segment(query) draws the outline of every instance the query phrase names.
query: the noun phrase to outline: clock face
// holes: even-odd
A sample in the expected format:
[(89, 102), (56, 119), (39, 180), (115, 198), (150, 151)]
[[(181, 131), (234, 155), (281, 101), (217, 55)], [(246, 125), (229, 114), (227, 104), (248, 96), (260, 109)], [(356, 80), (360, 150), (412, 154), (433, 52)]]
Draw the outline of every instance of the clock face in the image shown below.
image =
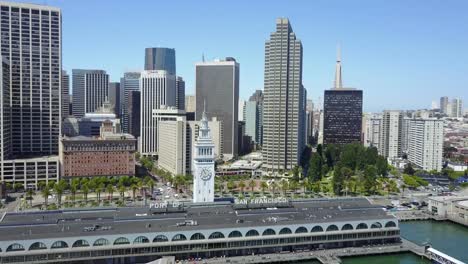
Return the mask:
[(206, 181), (210, 180), (212, 176), (212, 172), (209, 168), (205, 167), (202, 167), (200, 170), (200, 171), (199, 175), (202, 180)]

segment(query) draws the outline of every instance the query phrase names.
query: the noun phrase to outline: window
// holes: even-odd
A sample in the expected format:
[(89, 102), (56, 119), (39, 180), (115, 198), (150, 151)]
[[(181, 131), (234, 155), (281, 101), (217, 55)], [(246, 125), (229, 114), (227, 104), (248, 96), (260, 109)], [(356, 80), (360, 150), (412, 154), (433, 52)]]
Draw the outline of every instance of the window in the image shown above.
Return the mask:
[(117, 238), (114, 242), (114, 245), (119, 245), (130, 244), (130, 242), (127, 238), (123, 237), (119, 237), (121, 238)]
[(353, 226), (350, 224), (345, 224), (342, 228), (341, 230), (353, 230)]
[(376, 222), (371, 225), (371, 229), (382, 228), (382, 224), (378, 222)]
[(157, 236), (153, 239), (153, 243), (156, 242), (167, 242), (168, 240), (169, 239), (165, 236), (163, 235), (159, 235)]
[(363, 223), (360, 223), (356, 228), (357, 230), (362, 229), (368, 229), (368, 228), (367, 224)]
[(143, 236), (138, 236), (140, 237), (135, 238), (134, 242), (133, 242), (134, 244), (149, 243), (149, 239), (147, 237)]
[(57, 241), (53, 243), (51, 247), (51, 249), (66, 248), (68, 248), (68, 244), (66, 242), (62, 241)]
[(196, 233), (192, 235), (190, 239), (191, 240), (201, 240), (205, 239), (205, 236), (203, 234), (199, 233)]
[(390, 221), (386, 223), (385, 226), (386, 228), (391, 227), (396, 227), (396, 223), (392, 221)]
[(209, 239), (216, 239), (225, 238), (224, 234), (223, 234), (220, 232), (216, 232), (212, 233), (209, 237)]
[(284, 228), (280, 230), (279, 234), (282, 235), (287, 234), (291, 234), (292, 233), (291, 229), (287, 228)]
[(89, 245), (89, 243), (85, 240), (78, 240), (74, 242), (72, 246), (73, 247), (88, 247)]
[(328, 226), (326, 230), (327, 232), (332, 231), (338, 231), (339, 230), (337, 226), (335, 225), (331, 225), (329, 226)]
[(314, 226), (311, 231), (312, 232), (323, 232), (324, 231), (322, 227), (320, 226)]
[(227, 236), (230, 238), (242, 237), (242, 236), (241, 232), (237, 231), (233, 231)]
[(272, 235), (276, 235), (276, 232), (272, 229), (266, 229), (263, 233), (262, 235), (265, 236)]
[(97, 240), (96, 240), (93, 245), (94, 246), (104, 246), (109, 245), (109, 241), (107, 239), (101, 238)]
[(258, 231), (254, 230), (251, 230), (246, 233), (246, 237), (259, 236), (259, 235)]
[(301, 233), (307, 233), (308, 232), (307, 228), (303, 227), (298, 227), (295, 232), (296, 234)]
[(186, 235), (180, 234), (175, 235), (172, 239), (172, 241), (182, 241), (187, 240), (185, 236)]
[(23, 251), (25, 250), (23, 246), (21, 244), (15, 243), (13, 244), (12, 244), (9, 246), (8, 247), (6, 250), (6, 252), (19, 251)]
[(36, 242), (32, 244), (29, 248), (29, 250), (38, 250), (47, 249), (47, 247), (44, 243), (40, 242)]

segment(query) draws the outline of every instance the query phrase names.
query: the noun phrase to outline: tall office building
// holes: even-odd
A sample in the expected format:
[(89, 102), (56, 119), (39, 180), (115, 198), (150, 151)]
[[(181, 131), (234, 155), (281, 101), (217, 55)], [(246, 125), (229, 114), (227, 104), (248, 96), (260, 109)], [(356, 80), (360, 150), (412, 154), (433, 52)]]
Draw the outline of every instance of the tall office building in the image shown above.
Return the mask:
[(305, 145), (304, 139), (305, 123), (305, 101), (304, 97), (305, 93), (302, 83), (302, 58), (303, 51), (302, 44), (293, 31), (288, 19), (284, 18), (280, 18), (276, 20), (276, 31), (270, 34), (270, 38), (265, 45), (264, 99), (264, 120), (263, 147), (264, 166), (269, 169), (276, 170), (280, 170), (291, 169), (298, 164), (300, 157)]
[(402, 143), (403, 121), (403, 113), (400, 111), (394, 111), (386, 110), (383, 114), (380, 131), (380, 138), (378, 150), (379, 150), (379, 154), (387, 158), (396, 158), (401, 157), (402, 153)]
[(196, 112), (196, 96), (194, 95), (186, 95), (185, 98), (185, 111), (188, 112)]
[(169, 48), (145, 48), (145, 70), (163, 70), (167, 71), (169, 75), (176, 75), (176, 68), (175, 49)]
[(238, 155), (238, 145), (237, 141), (238, 137), (238, 112), (239, 90), (239, 64), (232, 58), (227, 58), (224, 60), (217, 60), (210, 62), (201, 62), (196, 64), (196, 121), (201, 119), (204, 107), (204, 102), (206, 102), (206, 113), (209, 119), (216, 116), (222, 123), (224, 132), (223, 135), (223, 155), (225, 159), (229, 159)]
[(450, 116), (455, 118), (459, 118), (463, 117), (463, 104), (461, 99), (460, 98), (456, 98), (452, 100), (451, 107), (451, 114)]
[(109, 102), (112, 106), (115, 114), (119, 117), (121, 112), (120, 107), (121, 106), (120, 97), (121, 92), (120, 91), (120, 83), (118, 82), (110, 82), (109, 85), (108, 100)]
[(158, 140), (157, 130), (158, 126), (157, 119), (154, 115), (154, 112), (162, 106), (176, 106), (176, 77), (163, 70), (156, 70), (154, 71), (142, 71), (140, 79), (141, 94), (140, 105), (141, 103), (140, 112), (140, 137), (139, 146), (141, 154), (147, 156), (156, 156), (158, 153)]
[(61, 99), (61, 110), (62, 108), (61, 115), (61, 119), (63, 120), (69, 116), (70, 97), (69, 94), (69, 86), (70, 80), (69, 76), (64, 69), (62, 72), (62, 78)]
[(181, 110), (185, 110), (185, 82), (182, 77), (178, 76), (176, 79), (176, 105), (177, 109)]
[(440, 98), (440, 112), (444, 114), (448, 114), (449, 112), (448, 108), (449, 102), (449, 100), (447, 96), (445, 96)]
[(87, 113), (95, 112), (108, 99), (109, 85), (109, 75), (103, 70), (74, 69), (72, 71), (73, 101), (73, 115), (77, 118), (81, 118)]
[(435, 119), (412, 119), (407, 121), (409, 126), (408, 131), (408, 160), (424, 170), (429, 171), (433, 170), (440, 171), (442, 168), (443, 140), (443, 121)]
[(21, 183), (26, 187), (36, 187), (38, 181), (58, 180), (58, 153), (61, 124), (62, 61), (61, 52), (61, 9), (48, 6), (22, 3), (0, 2), (1, 53), (2, 57), (1, 118), (1, 140), (2, 147), (1, 174), (0, 181), (15, 183)]
[(134, 91), (140, 91), (140, 80), (141, 72), (125, 72), (123, 77), (120, 80), (120, 92), (121, 104), (120, 109), (121, 111), (120, 116), (122, 120), (122, 131), (125, 133), (129, 133), (136, 136), (130, 132), (129, 115), (128, 110), (130, 106), (129, 99), (130, 94)]
[(262, 144), (263, 128), (263, 94), (261, 90), (257, 90), (249, 99), (245, 104), (244, 118), (245, 126), (245, 134), (251, 137), (252, 141), (260, 146)]
[(126, 112), (127, 114), (128, 128), (128, 133), (132, 135), (136, 138), (140, 137), (140, 109), (141, 105), (140, 101), (141, 97), (141, 92), (139, 91), (131, 91), (128, 95), (128, 107)]
[(342, 80), (341, 55), (339, 50), (338, 52), (334, 84), (334, 88), (330, 90), (326, 90), (324, 94), (324, 112), (323, 135), (323, 144), (347, 144), (362, 141), (362, 106), (363, 94), (362, 90), (358, 90), (350, 88), (343, 88)]

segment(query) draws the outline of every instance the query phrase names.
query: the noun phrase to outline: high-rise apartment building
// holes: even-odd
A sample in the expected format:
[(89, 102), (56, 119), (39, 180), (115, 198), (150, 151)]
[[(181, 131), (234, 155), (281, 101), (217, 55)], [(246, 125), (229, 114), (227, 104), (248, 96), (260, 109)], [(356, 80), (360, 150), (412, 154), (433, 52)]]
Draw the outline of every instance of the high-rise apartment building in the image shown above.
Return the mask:
[(403, 121), (403, 113), (400, 111), (396, 111), (386, 110), (383, 114), (380, 131), (380, 141), (378, 149), (379, 150), (379, 154), (387, 158), (396, 158), (401, 157), (402, 153), (402, 143)]
[(459, 98), (455, 98), (452, 100), (451, 107), (451, 114), (450, 116), (455, 118), (459, 118), (463, 117), (463, 104), (461, 99)]
[(140, 91), (140, 80), (141, 72), (125, 72), (123, 77), (120, 80), (120, 96), (121, 100), (120, 112), (121, 110), (120, 116), (122, 120), (122, 128), (123, 132), (128, 133), (135, 135), (130, 132), (129, 115), (128, 110), (130, 106), (129, 98), (130, 94), (134, 91)]
[(176, 77), (163, 70), (156, 70), (154, 71), (144, 71), (141, 73), (140, 82), (141, 91), (140, 108), (140, 138), (139, 142), (140, 154), (148, 156), (154, 156), (158, 154), (157, 118), (154, 116), (154, 112), (162, 106), (176, 106)]
[(293, 31), (288, 19), (279, 17), (276, 21), (276, 31), (271, 33), (270, 38), (265, 44), (264, 100), (264, 114), (263, 145), (262, 149), (265, 167), (274, 171), (290, 169), (297, 165), (305, 145), (304, 138), (305, 128), (305, 92), (302, 83), (302, 63), (303, 51), (302, 44)]
[(70, 80), (69, 76), (66, 71), (62, 70), (62, 77), (61, 100), (61, 110), (62, 108), (61, 115), (61, 119), (63, 120), (69, 116), (70, 97), (69, 92), (69, 88)]
[(375, 147), (379, 149), (380, 138), (382, 119), (383, 118), (379, 115), (371, 114), (373, 115), (366, 115), (367, 120), (366, 125), (366, 129), (364, 139), (364, 146), (369, 147)]
[(449, 100), (447, 96), (445, 96), (440, 98), (440, 112), (443, 114), (449, 114), (448, 106), (449, 104)]
[(0, 181), (15, 183), (21, 183), (26, 187), (36, 187), (38, 181), (58, 180), (58, 155), (59, 139), (61, 128), (62, 59), (61, 52), (61, 9), (43, 5), (7, 2), (0, 2), (0, 17), (2, 69), (2, 77), (0, 103), (1, 142), (2, 146), (1, 174)]
[(118, 82), (110, 82), (109, 85), (108, 100), (111, 105), (112, 105), (114, 113), (118, 116), (120, 117), (121, 110), (120, 109), (121, 104), (120, 99), (120, 93), (121, 95), (120, 88), (120, 83)]
[(77, 118), (81, 118), (87, 113), (95, 112), (108, 99), (109, 85), (109, 75), (103, 70), (74, 69), (72, 71), (73, 101), (73, 115)]
[(324, 112), (323, 135), (323, 144), (347, 144), (362, 141), (362, 108), (363, 94), (362, 90), (358, 90), (350, 88), (343, 88), (341, 68), (341, 59), (340, 52), (338, 52), (335, 77), (334, 88), (330, 90), (326, 90), (324, 94)]
[(407, 121), (409, 126), (408, 133), (408, 160), (424, 170), (429, 171), (433, 170), (440, 171), (442, 168), (443, 140), (443, 121), (435, 119), (411, 119)]
[(181, 110), (185, 110), (185, 82), (182, 77), (178, 76), (176, 79), (176, 105), (177, 109)]
[(238, 137), (238, 112), (239, 90), (239, 64), (232, 58), (227, 58), (224, 60), (217, 60), (210, 62), (201, 62), (196, 64), (196, 120), (201, 120), (205, 101), (206, 103), (206, 113), (209, 119), (215, 117), (223, 123), (223, 155), (225, 159), (229, 159), (238, 155), (238, 145), (237, 141)]
[(149, 71), (150, 70), (163, 70), (167, 71), (169, 75), (176, 75), (176, 68), (175, 49), (169, 48), (145, 48), (145, 70)]

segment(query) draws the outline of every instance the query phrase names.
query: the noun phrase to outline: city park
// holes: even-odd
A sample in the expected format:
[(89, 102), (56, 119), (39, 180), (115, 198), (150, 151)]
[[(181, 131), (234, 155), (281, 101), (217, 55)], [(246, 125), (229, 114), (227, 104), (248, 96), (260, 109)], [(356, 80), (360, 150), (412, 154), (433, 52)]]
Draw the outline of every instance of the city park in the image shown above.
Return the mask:
[[(267, 174), (257, 178), (247, 175), (217, 176), (215, 180), (216, 198), (223, 198), (232, 197), (240, 199), (271, 198), (283, 197), (290, 199), (344, 196), (367, 196), (371, 195), (384, 196), (403, 194), (406, 189), (415, 189), (429, 184), (416, 175), (422, 172), (414, 169), (410, 165), (401, 171), (387, 164), (387, 160), (378, 154), (376, 149), (372, 147), (365, 147), (360, 144), (356, 143), (343, 146), (329, 145), (324, 148), (319, 144), (313, 153), (310, 148), (305, 151), (300, 165), (287, 172), (283, 172), (283, 177), (271, 176)], [(165, 197), (160, 193), (154, 195), (156, 189), (171, 188), (176, 194), (177, 200), (184, 201), (190, 201), (193, 181), (193, 175), (175, 175), (156, 167), (151, 159), (146, 157), (140, 157), (137, 153), (138, 164), (147, 172), (142, 176), (129, 176), (111, 177), (99, 176), (87, 178), (62, 179), (58, 181), (39, 182), (36, 190), (31, 189), (25, 190), (21, 183), (6, 184), (9, 193), (23, 193), (19, 206), (19, 210), (30, 209), (52, 210), (60, 208), (112, 206), (147, 206), (149, 200), (155, 200), (162, 201), (170, 197)]]

